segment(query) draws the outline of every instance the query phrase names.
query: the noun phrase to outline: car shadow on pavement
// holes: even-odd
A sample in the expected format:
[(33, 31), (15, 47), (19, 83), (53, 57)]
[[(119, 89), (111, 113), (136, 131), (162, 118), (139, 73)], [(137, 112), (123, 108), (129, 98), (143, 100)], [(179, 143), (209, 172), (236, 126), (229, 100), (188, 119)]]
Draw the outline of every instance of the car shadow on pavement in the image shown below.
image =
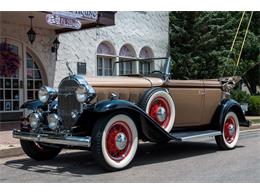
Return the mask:
[[(29, 158), (7, 161), (5, 165), (12, 168), (24, 170), (32, 172), (68, 176), (81, 177), (85, 175), (95, 175), (104, 174), (108, 173), (95, 163), (90, 151), (74, 151), (72, 152), (66, 152), (61, 154), (56, 158), (52, 160), (44, 161), (35, 161)], [(140, 144), (136, 155), (130, 167), (127, 168), (132, 168), (144, 165), (154, 164), (164, 162), (177, 160), (196, 156), (205, 155), (217, 152), (219, 149), (215, 143), (189, 142), (175, 143), (177, 142), (171, 142), (166, 144), (144, 143)], [(244, 146), (238, 146), (239, 148)]]

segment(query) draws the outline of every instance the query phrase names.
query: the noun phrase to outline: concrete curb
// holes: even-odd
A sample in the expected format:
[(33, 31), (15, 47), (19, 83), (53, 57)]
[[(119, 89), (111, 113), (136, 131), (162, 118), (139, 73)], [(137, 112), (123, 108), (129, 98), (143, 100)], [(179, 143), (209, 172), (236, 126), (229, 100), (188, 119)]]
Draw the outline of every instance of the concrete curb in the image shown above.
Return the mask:
[(16, 156), (23, 155), (24, 153), (20, 145), (21, 144), (17, 144), (13, 145), (1, 145), (0, 148), (0, 158), (4, 158)]
[(258, 129), (260, 128), (260, 124), (258, 122), (257, 124), (253, 124), (249, 127), (240, 127), (240, 130), (244, 131), (245, 130)]

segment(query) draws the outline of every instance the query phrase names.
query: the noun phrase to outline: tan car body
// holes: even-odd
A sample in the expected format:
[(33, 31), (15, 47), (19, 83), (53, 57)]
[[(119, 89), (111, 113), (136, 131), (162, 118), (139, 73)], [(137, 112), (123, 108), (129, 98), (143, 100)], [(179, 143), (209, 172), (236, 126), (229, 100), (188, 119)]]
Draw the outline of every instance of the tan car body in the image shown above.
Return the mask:
[(223, 95), (222, 87), (221, 83), (217, 79), (213, 80), (171, 80), (165, 81), (159, 78), (151, 77), (137, 77), (117, 76), (112, 77), (88, 77), (87, 81), (96, 91), (96, 98), (91, 102), (97, 102), (103, 100), (109, 99), (112, 93), (116, 94), (119, 99), (126, 100), (138, 104), (141, 98), (145, 91), (153, 87), (160, 87), (168, 89), (176, 107), (176, 117), (174, 127), (179, 127), (198, 126), (210, 124), (213, 116), (222, 99)]
[(229, 91), (235, 83), (232, 77), (207, 80), (170, 80), (170, 59), (169, 57), (163, 71), (154, 70), (149, 75), (154, 77), (139, 75), (100, 77), (84, 77), (74, 74), (67, 65), (70, 75), (61, 81), (57, 90), (46, 86), (42, 87), (39, 92), (39, 100), (27, 102), (20, 108), (34, 110), (31, 114), (23, 119), (21, 125), (21, 130), (13, 129), (13, 136), (20, 139), (23, 150), (27, 155), (36, 160), (49, 160), (58, 155), (62, 148), (90, 149), (95, 160), (104, 168), (109, 171), (120, 170), (128, 166), (134, 158), (140, 140), (161, 143), (165, 143), (171, 140), (180, 142), (200, 137), (214, 136), (219, 147), (226, 150), (232, 149), (236, 146), (239, 136), (239, 126), (250, 126), (250, 122), (246, 119), (239, 103), (229, 97)]

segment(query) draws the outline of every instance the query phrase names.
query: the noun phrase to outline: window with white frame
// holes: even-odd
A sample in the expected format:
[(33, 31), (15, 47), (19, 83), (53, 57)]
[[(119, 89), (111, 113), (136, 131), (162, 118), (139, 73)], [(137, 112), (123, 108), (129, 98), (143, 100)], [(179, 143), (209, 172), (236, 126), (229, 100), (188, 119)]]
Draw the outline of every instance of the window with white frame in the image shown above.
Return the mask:
[(145, 75), (151, 73), (153, 64), (153, 61), (154, 60), (149, 59), (155, 57), (154, 56), (152, 50), (148, 47), (143, 47), (140, 52), (139, 57), (141, 59), (148, 59), (150, 60), (144, 60), (139, 62), (139, 73)]
[(119, 61), (123, 61), (119, 63), (119, 75), (132, 74), (134, 73), (135, 69), (136, 62), (134, 61), (129, 61), (129, 60), (137, 58), (134, 50), (129, 44), (125, 44), (127, 45), (122, 46), (119, 53)]
[(43, 84), (41, 73), (39, 68), (37, 64), (34, 60), (32, 56), (28, 53), (26, 53), (26, 57), (27, 75), (27, 100), (34, 100), (38, 98), (38, 91), (39, 89)]
[(103, 42), (101, 43), (100, 43), (97, 49), (97, 76), (109, 76), (113, 75), (113, 64), (115, 60), (115, 50), (111, 44), (107, 42)]

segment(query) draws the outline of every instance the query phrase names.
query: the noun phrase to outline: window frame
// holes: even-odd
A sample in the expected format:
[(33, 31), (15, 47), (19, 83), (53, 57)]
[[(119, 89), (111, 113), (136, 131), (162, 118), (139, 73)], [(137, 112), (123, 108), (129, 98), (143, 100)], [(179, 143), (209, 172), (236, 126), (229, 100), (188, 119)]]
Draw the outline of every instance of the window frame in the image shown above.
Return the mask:
[[(115, 61), (116, 57), (117, 56), (111, 55), (107, 55), (97, 54), (97, 59), (96, 74), (97, 76), (113, 76), (113, 65)], [(109, 69), (105, 67), (105, 60), (110, 60), (111, 75), (110, 74), (106, 75), (106, 72), (104, 71), (108, 70), (109, 70)], [(99, 75), (99, 59), (101, 59), (101, 67), (102, 75)]]

